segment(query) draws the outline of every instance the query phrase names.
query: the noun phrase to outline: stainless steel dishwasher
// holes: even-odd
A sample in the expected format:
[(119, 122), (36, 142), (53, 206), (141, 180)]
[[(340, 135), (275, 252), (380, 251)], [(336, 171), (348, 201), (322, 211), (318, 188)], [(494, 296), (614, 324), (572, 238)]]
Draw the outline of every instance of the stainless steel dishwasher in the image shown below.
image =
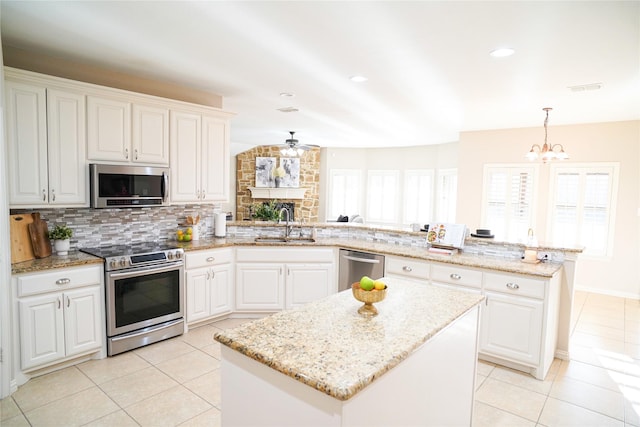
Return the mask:
[(339, 291), (349, 289), (354, 282), (359, 282), (362, 277), (366, 275), (375, 280), (384, 276), (385, 257), (382, 255), (352, 250), (340, 249), (339, 260)]

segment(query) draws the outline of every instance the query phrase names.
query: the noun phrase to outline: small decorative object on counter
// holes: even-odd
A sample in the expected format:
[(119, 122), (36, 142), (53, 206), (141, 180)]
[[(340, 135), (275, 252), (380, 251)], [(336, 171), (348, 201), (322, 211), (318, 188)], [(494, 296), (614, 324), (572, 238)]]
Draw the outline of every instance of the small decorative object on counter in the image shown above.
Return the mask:
[(522, 261), (526, 263), (530, 263), (534, 264), (540, 262), (537, 257), (537, 245), (538, 247), (537, 239), (535, 238), (533, 230), (530, 228), (528, 231), (527, 247), (526, 247)]
[(373, 304), (382, 301), (386, 297), (387, 285), (381, 281), (372, 279), (367, 276), (363, 276), (360, 281), (352, 284), (352, 291), (355, 299), (364, 303), (365, 304), (358, 309), (358, 313), (366, 317), (376, 316), (379, 312)]
[(49, 239), (54, 241), (54, 246), (57, 255), (62, 256), (67, 256), (70, 248), (70, 239), (73, 233), (69, 227), (62, 225), (56, 225), (53, 230), (49, 231)]

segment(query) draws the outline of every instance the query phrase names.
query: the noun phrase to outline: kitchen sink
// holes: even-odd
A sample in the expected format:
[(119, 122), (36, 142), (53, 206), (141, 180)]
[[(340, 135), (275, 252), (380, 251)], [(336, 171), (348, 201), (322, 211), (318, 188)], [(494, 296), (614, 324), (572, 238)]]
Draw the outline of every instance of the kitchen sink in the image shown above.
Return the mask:
[(286, 243), (287, 239), (284, 237), (256, 237), (254, 242), (261, 243)]
[(316, 241), (316, 240), (312, 238), (296, 237), (256, 237), (255, 240), (256, 243), (264, 243), (268, 244), (279, 243), (312, 243)]

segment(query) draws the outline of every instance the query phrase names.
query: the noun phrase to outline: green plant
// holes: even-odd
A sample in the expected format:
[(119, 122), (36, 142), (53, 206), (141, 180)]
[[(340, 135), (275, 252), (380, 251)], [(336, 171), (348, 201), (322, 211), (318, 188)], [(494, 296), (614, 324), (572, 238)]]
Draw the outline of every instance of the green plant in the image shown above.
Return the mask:
[(252, 205), (252, 210), (254, 218), (266, 221), (278, 221), (280, 218), (280, 214), (277, 208), (278, 205), (277, 200), (272, 200), (265, 203), (257, 203)]
[(70, 228), (63, 225), (56, 225), (53, 230), (49, 231), (48, 236), (50, 240), (63, 240), (68, 239), (72, 236), (73, 232)]

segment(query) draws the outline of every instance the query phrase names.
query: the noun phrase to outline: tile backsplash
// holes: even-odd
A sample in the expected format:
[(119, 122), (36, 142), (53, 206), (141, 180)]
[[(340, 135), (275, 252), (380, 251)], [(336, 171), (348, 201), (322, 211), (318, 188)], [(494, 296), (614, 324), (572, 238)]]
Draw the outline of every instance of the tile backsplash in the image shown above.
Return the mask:
[(201, 237), (213, 236), (213, 213), (219, 210), (219, 206), (213, 205), (174, 205), (165, 207), (139, 208), (101, 209), (81, 208), (64, 208), (27, 210), (23, 209), (11, 210), (11, 214), (39, 212), (42, 218), (47, 221), (48, 228), (52, 229), (55, 225), (62, 224), (66, 225), (73, 230), (71, 245), (72, 250), (88, 247), (104, 246), (114, 244), (124, 244), (173, 239), (178, 225), (183, 224), (189, 215), (195, 217), (200, 214), (200, 233)]

